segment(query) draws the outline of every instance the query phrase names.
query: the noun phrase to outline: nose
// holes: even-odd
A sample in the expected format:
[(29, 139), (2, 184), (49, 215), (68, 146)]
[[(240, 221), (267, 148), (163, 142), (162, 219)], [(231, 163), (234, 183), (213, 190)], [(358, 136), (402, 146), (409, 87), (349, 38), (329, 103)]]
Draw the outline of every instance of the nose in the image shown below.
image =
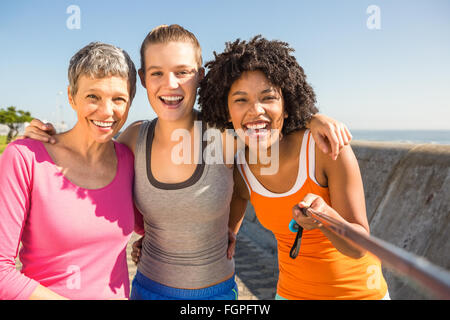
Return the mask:
[(263, 106), (264, 105), (257, 101), (254, 103), (252, 103), (249, 111), (253, 114), (256, 115), (264, 114), (265, 112), (265, 110)]
[(111, 100), (107, 100), (100, 106), (99, 111), (102, 115), (107, 116), (113, 116), (114, 112), (114, 107), (115, 109), (114, 102)]
[(170, 72), (168, 74), (167, 72), (165, 79), (164, 78), (164, 83), (168, 88), (173, 89), (177, 88), (179, 86), (177, 77), (176, 77), (174, 73)]

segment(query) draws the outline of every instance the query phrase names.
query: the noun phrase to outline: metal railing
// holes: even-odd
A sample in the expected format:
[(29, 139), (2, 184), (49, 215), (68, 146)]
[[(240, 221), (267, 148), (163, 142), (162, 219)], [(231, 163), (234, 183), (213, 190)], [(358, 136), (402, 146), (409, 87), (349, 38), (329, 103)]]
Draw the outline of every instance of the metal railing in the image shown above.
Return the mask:
[(323, 213), (317, 211), (311, 208), (302, 208), (297, 207), (304, 214), (314, 219), (324, 227), (342, 238), (363, 249), (375, 255), (388, 267), (409, 278), (423, 288), (433, 296), (438, 299), (450, 300), (450, 272), (440, 267), (433, 264), (424, 258), (416, 255), (387, 242), (372, 236), (360, 232)]

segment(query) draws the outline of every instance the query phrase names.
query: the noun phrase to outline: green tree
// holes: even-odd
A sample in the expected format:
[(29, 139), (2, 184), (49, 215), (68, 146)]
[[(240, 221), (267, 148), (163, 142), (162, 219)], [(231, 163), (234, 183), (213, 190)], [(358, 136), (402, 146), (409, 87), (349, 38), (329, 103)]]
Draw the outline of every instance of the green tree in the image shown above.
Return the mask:
[(33, 118), (29, 112), (21, 110), (16, 110), (16, 107), (11, 106), (6, 109), (0, 109), (0, 124), (4, 124), (8, 126), (10, 130), (9, 131), (7, 136), (6, 143), (10, 142), (17, 136), (19, 128), (21, 124), (26, 122), (30, 122)]

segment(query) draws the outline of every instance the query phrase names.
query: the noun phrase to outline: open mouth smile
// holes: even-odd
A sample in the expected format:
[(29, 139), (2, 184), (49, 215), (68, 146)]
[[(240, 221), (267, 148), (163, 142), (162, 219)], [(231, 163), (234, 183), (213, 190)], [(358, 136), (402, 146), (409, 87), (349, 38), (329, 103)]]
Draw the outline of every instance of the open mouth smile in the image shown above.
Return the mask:
[(104, 130), (108, 130), (113, 128), (111, 127), (117, 122), (115, 121), (106, 121), (90, 120), (90, 122), (94, 124), (96, 126)]
[(260, 120), (258, 121), (249, 122), (244, 124), (243, 125), (243, 129), (244, 127), (245, 134), (251, 138), (255, 138), (264, 137), (267, 135), (270, 130), (271, 126), (269, 121), (264, 121)]
[(170, 96), (159, 96), (159, 99), (169, 108), (176, 108), (184, 98), (183, 96), (177, 95), (174, 95)]

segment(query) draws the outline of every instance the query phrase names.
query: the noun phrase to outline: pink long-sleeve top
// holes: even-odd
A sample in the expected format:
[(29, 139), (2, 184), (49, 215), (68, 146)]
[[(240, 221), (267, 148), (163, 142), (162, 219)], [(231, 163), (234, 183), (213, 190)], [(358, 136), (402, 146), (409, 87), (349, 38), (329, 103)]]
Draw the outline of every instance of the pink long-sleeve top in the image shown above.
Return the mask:
[[(124, 145), (114, 142), (118, 163), (114, 180), (105, 187), (98, 189), (85, 189), (77, 186), (68, 180), (58, 169), (46, 150), (43, 143), (28, 139), (11, 142), (0, 158), (0, 299), (27, 299), (35, 289), (40, 284), (69, 299), (117, 299), (129, 297), (130, 285), (126, 257), (126, 247), (134, 228), (134, 210), (132, 194), (134, 172), (132, 152)], [(23, 266), (21, 271), (15, 269), (15, 263), (21, 241), (22, 245), (19, 256)]]

